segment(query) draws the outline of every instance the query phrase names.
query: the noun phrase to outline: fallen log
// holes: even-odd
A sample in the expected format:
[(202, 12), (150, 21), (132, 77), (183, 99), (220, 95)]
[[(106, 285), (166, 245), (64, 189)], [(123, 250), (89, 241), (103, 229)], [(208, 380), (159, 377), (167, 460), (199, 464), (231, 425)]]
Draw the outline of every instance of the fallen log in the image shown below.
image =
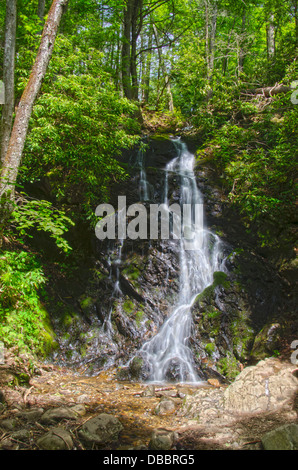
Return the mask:
[(286, 93), (290, 91), (291, 91), (291, 87), (283, 84), (275, 84), (274, 86), (257, 88), (253, 89), (245, 90), (243, 90), (243, 93), (248, 94), (254, 95), (261, 94), (266, 97), (268, 98), (272, 96), (276, 95), (280, 93)]

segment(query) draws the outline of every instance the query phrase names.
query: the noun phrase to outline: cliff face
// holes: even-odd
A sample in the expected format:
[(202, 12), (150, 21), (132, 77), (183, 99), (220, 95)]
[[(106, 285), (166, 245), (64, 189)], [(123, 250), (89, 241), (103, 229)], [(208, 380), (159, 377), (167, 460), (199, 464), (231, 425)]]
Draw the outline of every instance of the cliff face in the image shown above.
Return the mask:
[[(91, 233), (89, 243), (92, 248), (87, 261), (83, 252), (76, 279), (63, 279), (58, 288), (60, 298), (70, 298), (52, 310), (52, 318), (59, 345), (54, 358), (91, 374), (111, 366), (119, 366), (119, 378), (135, 380), (147, 379), (148, 371), (138, 352), (142, 345), (156, 334), (171, 311), (177, 300), (179, 284), (179, 252), (176, 242), (164, 240), (124, 240), (123, 245), (117, 241), (97, 240), (95, 234)], [(271, 263), (256, 248), (254, 238), (249, 239), (237, 213), (231, 210), (219, 173), (210, 161), (199, 162), (196, 168), (197, 184), (204, 197), (205, 224), (223, 240), (226, 259), (226, 273), (214, 273), (213, 283), (198, 296), (192, 308), (193, 326), (189, 346), (192, 351), (198, 375), (201, 379), (218, 378), (223, 382), (236, 376), (242, 368), (242, 364), (280, 353), (291, 333), (286, 328), (291, 312), (291, 300), (288, 296), (288, 285), (278, 274)], [(137, 151), (122, 155), (122, 163), (130, 174), (130, 179), (113, 187), (110, 203), (117, 209), (118, 196), (126, 196), (127, 206), (140, 201), (140, 187), (145, 172), (147, 196), (144, 203), (149, 217), (149, 203), (160, 204), (163, 199), (165, 165), (175, 157), (175, 147), (169, 138), (157, 138), (144, 142), (148, 145), (142, 153)], [(180, 201), (179, 186), (174, 175), (168, 181), (171, 203)], [(167, 380), (176, 380), (174, 369)], [(190, 150), (195, 152), (195, 144), (189, 143)]]

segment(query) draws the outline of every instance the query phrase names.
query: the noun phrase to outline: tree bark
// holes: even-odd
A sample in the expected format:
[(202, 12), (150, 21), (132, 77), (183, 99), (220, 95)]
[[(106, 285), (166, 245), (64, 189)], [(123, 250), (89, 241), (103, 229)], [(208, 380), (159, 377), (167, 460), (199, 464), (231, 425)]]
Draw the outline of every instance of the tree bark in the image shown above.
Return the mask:
[(243, 14), (242, 19), (242, 23), (240, 41), (240, 47), (238, 59), (238, 76), (239, 76), (243, 73), (244, 61), (245, 57), (244, 44), (245, 39), (244, 38), (245, 34), (246, 20), (246, 13), (245, 8)]
[(17, 0), (7, 0), (6, 3), (5, 37), (3, 71), (3, 80), (5, 91), (5, 102), (3, 106), (0, 130), (0, 147), (1, 161), (3, 164), (7, 150), (10, 137), (13, 119), (14, 105), (14, 86), (15, 64), (16, 35), (17, 13)]
[(209, 65), (210, 69), (210, 78), (212, 78), (212, 76), (214, 68), (214, 64), (216, 45), (216, 41), (217, 21), (217, 3), (214, 3), (213, 7), (212, 8), (211, 29), (210, 40), (210, 61)]
[(132, 0), (127, 0), (125, 9), (124, 10), (124, 23), (123, 28), (122, 51), (122, 84), (125, 97), (132, 100), (132, 90), (130, 74), (130, 62), (131, 52), (130, 48), (131, 40), (131, 29), (132, 7)]
[(148, 44), (146, 58), (144, 61), (142, 80), (142, 99), (143, 103), (148, 104), (149, 98), (150, 77), (151, 67), (151, 52), (153, 40), (153, 31), (152, 24), (151, 22), (149, 29)]
[(270, 13), (267, 24), (267, 54), (268, 60), (271, 60), (275, 55), (275, 31), (274, 18), (274, 14)]
[(54, 45), (63, 11), (69, 0), (53, 0), (44, 28), (39, 49), (27, 84), (20, 101), (17, 111), (6, 155), (3, 164), (0, 187), (0, 196), (9, 195), (12, 199), (14, 196), (14, 190), (16, 182), (24, 146), (34, 102), (40, 90), (53, 51)]
[(131, 26), (131, 46), (130, 67), (132, 90), (132, 99), (138, 102), (138, 84), (137, 61), (137, 41), (141, 31), (143, 19), (142, 16), (143, 0), (134, 0), (133, 11), (132, 9)]
[(209, 1), (207, 0), (205, 0), (205, 47), (206, 63), (207, 79), (209, 82), (209, 70), (210, 66), (209, 64), (210, 60), (209, 55)]
[[(169, 103), (169, 111), (172, 112), (174, 111), (173, 97), (172, 95), (170, 81), (169, 76), (167, 72), (165, 63), (162, 54), (162, 50), (159, 46), (160, 46), (159, 35), (156, 27), (154, 23), (153, 28), (156, 44), (158, 47), (158, 50), (159, 60), (163, 75), (165, 82), (165, 86), (167, 91)], [(157, 101), (159, 102), (161, 95), (160, 95)]]
[(211, 83), (212, 79), (214, 64), (216, 45), (217, 18), (217, 4), (215, 1), (213, 4), (209, 0), (205, 0), (205, 48), (206, 58), (207, 80)]
[(291, 87), (286, 85), (281, 84), (277, 84), (271, 87), (267, 87), (251, 89), (243, 90), (242, 92), (249, 95), (249, 94), (253, 95), (257, 94), (261, 94), (268, 98), (271, 96), (274, 96), (281, 93), (286, 93), (290, 91), (291, 91)]
[(228, 57), (230, 50), (230, 44), (232, 36), (234, 30), (235, 22), (236, 18), (234, 16), (233, 24), (231, 30), (230, 30), (227, 44), (226, 49), (225, 55), (223, 59), (222, 71), (224, 76), (225, 76), (228, 64)]
[(42, 21), (45, 15), (45, 6), (46, 0), (39, 0), (38, 5), (38, 11), (37, 13), (41, 21)]
[(295, 43), (297, 47), (298, 45), (298, 1), (296, 0), (294, 0), (294, 8), (295, 26)]

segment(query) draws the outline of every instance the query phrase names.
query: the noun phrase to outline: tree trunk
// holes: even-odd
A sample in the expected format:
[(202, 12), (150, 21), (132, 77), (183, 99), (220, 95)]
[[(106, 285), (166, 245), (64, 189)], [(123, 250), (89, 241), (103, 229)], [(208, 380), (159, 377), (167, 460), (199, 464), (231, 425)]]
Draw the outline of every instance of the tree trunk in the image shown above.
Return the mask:
[(5, 92), (5, 101), (3, 105), (0, 132), (0, 147), (1, 161), (3, 164), (8, 146), (12, 127), (14, 107), (14, 86), (15, 64), (16, 33), (17, 13), (17, 0), (7, 0), (6, 3), (5, 37), (3, 71), (3, 80)]
[(134, 3), (132, 15), (131, 38), (131, 54), (130, 61), (131, 65), (130, 69), (131, 73), (132, 93), (132, 99), (138, 102), (138, 84), (137, 61), (137, 41), (141, 31), (142, 27), (142, 16), (143, 0), (134, 0)]
[(213, 74), (214, 64), (216, 45), (217, 18), (217, 3), (208, 1), (210, 0), (205, 0), (205, 45), (206, 61), (207, 79), (209, 83), (211, 83)]
[(130, 75), (130, 57), (131, 29), (132, 7), (132, 0), (127, 0), (126, 5), (124, 12), (124, 24), (123, 28), (122, 51), (122, 82), (124, 94), (127, 99), (132, 99), (132, 89)]
[(268, 60), (271, 60), (275, 55), (275, 33), (274, 18), (274, 14), (270, 13), (268, 20), (267, 27), (267, 54)]
[(223, 59), (222, 72), (224, 76), (225, 76), (228, 64), (228, 58), (230, 50), (230, 45), (233, 32), (234, 31), (235, 21), (236, 18), (234, 16), (233, 24), (229, 34), (225, 55)]
[[(156, 44), (158, 48), (158, 50), (159, 60), (163, 75), (165, 82), (165, 86), (167, 91), (169, 103), (169, 111), (172, 112), (174, 111), (173, 97), (172, 95), (170, 81), (166, 68), (166, 67), (162, 54), (162, 50), (160, 46), (159, 37), (157, 29), (155, 25), (153, 23), (153, 28)], [(161, 94), (158, 99), (158, 101), (160, 100), (161, 96)]]
[(246, 20), (246, 12), (244, 8), (244, 12), (242, 18), (241, 36), (240, 39), (240, 47), (238, 61), (238, 76), (239, 76), (243, 73), (244, 61), (245, 56), (244, 45), (245, 40), (244, 38), (245, 34)]
[(291, 87), (286, 85), (280, 84), (275, 84), (275, 85), (271, 87), (267, 87), (252, 89), (242, 90), (242, 93), (249, 95), (261, 94), (266, 97), (269, 98), (270, 96), (274, 96), (281, 93), (286, 93), (290, 91), (291, 91)]
[(39, 49), (27, 84), (20, 101), (17, 111), (11, 135), (2, 170), (0, 188), (0, 196), (9, 194), (12, 199), (14, 195), (14, 189), (16, 182), (24, 146), (34, 102), (40, 90), (52, 53), (64, 7), (68, 4), (68, 0), (53, 0), (44, 28)]
[(215, 3), (212, 8), (211, 28), (210, 41), (210, 64), (209, 62), (210, 70), (210, 78), (212, 78), (213, 71), (214, 69), (214, 64), (216, 45), (216, 40), (217, 20), (217, 3)]
[(296, 0), (294, 0), (294, 8), (295, 26), (295, 42), (297, 48), (298, 46), (298, 1)]
[(153, 35), (152, 24), (150, 24), (148, 42), (148, 49), (145, 62), (144, 65), (144, 72), (142, 78), (142, 101), (146, 104), (148, 104), (149, 98), (150, 77), (151, 69), (151, 52), (153, 40)]
[(205, 0), (205, 47), (206, 63), (207, 79), (209, 82), (209, 71), (210, 67), (209, 62), (210, 62), (209, 51), (209, 0)]
[(46, 0), (39, 0), (38, 5), (38, 10), (37, 14), (42, 22), (45, 15), (45, 6)]

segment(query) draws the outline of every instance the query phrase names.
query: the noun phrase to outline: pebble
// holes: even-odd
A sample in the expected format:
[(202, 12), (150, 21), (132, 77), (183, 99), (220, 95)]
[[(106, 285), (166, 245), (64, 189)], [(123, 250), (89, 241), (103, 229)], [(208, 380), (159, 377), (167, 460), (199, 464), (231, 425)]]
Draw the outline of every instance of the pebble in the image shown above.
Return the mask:
[(160, 415), (165, 415), (174, 413), (176, 409), (175, 404), (172, 400), (164, 399), (166, 400), (162, 400), (156, 407), (155, 410), (155, 414)]
[(153, 430), (149, 444), (149, 449), (154, 450), (171, 450), (173, 447), (177, 438), (177, 434), (172, 431), (168, 431), (170, 430), (160, 428), (154, 431)]

